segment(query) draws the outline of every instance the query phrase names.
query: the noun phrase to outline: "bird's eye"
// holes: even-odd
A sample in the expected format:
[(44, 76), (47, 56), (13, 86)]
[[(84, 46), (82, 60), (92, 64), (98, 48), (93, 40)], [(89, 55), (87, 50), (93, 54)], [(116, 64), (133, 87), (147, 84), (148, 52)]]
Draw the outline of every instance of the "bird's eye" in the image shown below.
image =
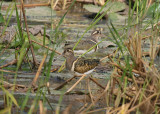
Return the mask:
[(72, 50), (71, 49), (67, 49), (66, 52), (72, 52)]
[(96, 31), (98, 35), (99, 34), (102, 32), (98, 30)]

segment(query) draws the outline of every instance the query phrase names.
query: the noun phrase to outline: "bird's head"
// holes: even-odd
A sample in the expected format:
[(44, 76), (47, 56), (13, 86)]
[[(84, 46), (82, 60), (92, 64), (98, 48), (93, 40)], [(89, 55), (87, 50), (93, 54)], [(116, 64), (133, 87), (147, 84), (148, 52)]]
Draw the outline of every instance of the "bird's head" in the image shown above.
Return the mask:
[(106, 37), (104, 36), (106, 35), (102, 34), (103, 28), (96, 28), (91, 34), (92, 38), (96, 40), (96, 41), (100, 39), (102, 37)]
[(63, 50), (65, 51), (62, 53), (63, 57), (68, 58), (72, 57), (73, 55), (74, 57), (74, 53), (72, 49), (68, 48)]

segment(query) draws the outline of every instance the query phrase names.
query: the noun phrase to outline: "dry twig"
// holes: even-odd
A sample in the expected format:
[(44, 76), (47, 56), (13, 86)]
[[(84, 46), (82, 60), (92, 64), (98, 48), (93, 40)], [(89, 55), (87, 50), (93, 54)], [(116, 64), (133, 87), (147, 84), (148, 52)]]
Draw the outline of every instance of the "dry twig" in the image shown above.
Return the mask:
[(47, 55), (45, 54), (42, 60), (37, 72), (35, 77), (32, 83), (32, 86), (36, 87), (35, 86), (37, 85), (35, 85), (39, 76), (39, 74), (40, 74), (44, 63), (46, 59)]
[(31, 39), (30, 38), (28, 27), (27, 22), (26, 15), (25, 17), (24, 5), (23, 0), (21, 0), (21, 5), (24, 19), (26, 29), (29, 42), (30, 46), (33, 59), (33, 62), (36, 67), (37, 65), (37, 63), (34, 52)]

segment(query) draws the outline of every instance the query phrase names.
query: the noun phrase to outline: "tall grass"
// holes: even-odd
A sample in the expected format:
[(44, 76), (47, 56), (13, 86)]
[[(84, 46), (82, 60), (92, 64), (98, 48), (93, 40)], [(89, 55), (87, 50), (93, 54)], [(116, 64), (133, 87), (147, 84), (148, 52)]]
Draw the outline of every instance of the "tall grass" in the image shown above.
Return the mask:
[[(117, 46), (119, 51), (119, 55), (117, 54), (117, 58), (110, 58), (111, 61), (107, 63), (113, 65), (114, 69), (109, 82), (106, 86), (105, 90), (101, 93), (93, 103), (85, 105), (84, 110), (82, 109), (76, 112), (88, 113), (93, 112), (97, 112), (94, 107), (97, 102), (104, 97), (109, 101), (102, 101), (108, 104), (101, 109), (109, 113), (124, 113), (137, 112), (135, 113), (150, 111), (157, 113), (159, 113), (160, 109), (158, 104), (159, 102), (159, 82), (160, 84), (158, 69), (155, 68), (154, 63), (155, 58), (158, 45), (157, 40), (159, 37), (159, 25), (158, 27), (159, 19), (159, 15), (160, 14), (156, 13), (158, 5), (155, 5), (154, 8), (151, 19), (146, 22), (147, 24), (144, 25), (144, 20), (146, 16), (149, 6), (148, 1), (139, 0), (135, 0), (134, 6), (132, 3), (131, 5), (131, 0), (129, 0), (129, 4), (128, 19), (125, 27), (121, 27), (126, 32), (122, 35), (119, 34), (119, 31), (114, 24), (110, 20), (110, 24), (107, 25), (110, 31), (110, 36), (112, 36), (112, 39)], [(27, 88), (25, 98), (18, 104), (17, 100), (14, 97), (14, 92), (10, 92), (4, 88), (1, 83), (0, 87), (5, 94), (5, 98), (4, 99), (6, 104), (4, 109), (0, 111), (0, 113), (6, 112), (11, 113), (12, 107), (14, 105), (21, 110), (22, 114), (26, 106), (29, 101), (29, 97), (32, 91), (35, 92), (33, 88), (38, 87), (36, 93), (30, 108), (28, 112), (30, 114), (42, 109), (45, 113), (45, 105), (48, 105), (56, 114), (60, 114), (60, 106), (61, 106), (64, 94), (63, 91), (59, 99), (59, 102), (55, 111), (47, 97), (47, 93), (49, 93), (47, 89), (42, 89), (41, 86), (46, 85), (50, 78), (50, 72), (53, 59), (55, 55), (55, 51), (54, 51), (49, 54), (49, 48), (43, 55), (49, 58), (48, 65), (45, 65), (43, 69), (42, 74), (43, 79), (35, 82), (35, 87), (32, 84)], [(29, 42), (27, 37), (24, 37), (24, 31), (22, 31), (20, 19), (16, 5), (10, 5), (7, 10), (5, 18), (5, 27), (2, 33), (3, 36), (9, 23), (14, 9), (16, 9), (17, 29), (17, 33), (16, 37), (15, 42), (19, 41), (21, 43), (18, 57), (17, 64), (17, 72), (15, 75), (15, 80), (14, 84), (16, 85), (18, 71), (22, 64), (24, 59), (27, 55), (26, 51), (30, 48)], [(150, 47), (149, 59), (144, 57), (143, 58), (142, 41), (142, 35), (145, 31), (148, 26), (151, 26)], [(58, 30), (63, 22), (65, 17), (75, 2), (74, 0), (67, 11), (60, 20), (54, 31), (52, 27), (51, 29), (52, 33), (51, 38), (52, 41), (58, 42), (59, 34), (62, 33)], [(81, 40), (87, 31), (94, 27), (107, 12), (107, 11), (102, 14), (98, 19), (96, 19), (109, 0), (104, 3), (104, 5), (98, 13), (92, 23), (87, 27), (85, 31), (78, 41), (73, 49), (75, 49), (78, 44)], [(46, 45), (45, 41), (46, 39), (46, 26), (44, 29), (43, 45)], [(50, 41), (49, 45), (55, 50), (59, 44), (55, 44), (51, 45), (51, 41)], [(97, 44), (90, 49), (85, 53), (82, 56), (88, 52), (96, 46), (103, 41), (103, 40)], [(129, 32), (133, 30), (131, 35)], [(42, 68), (39, 66), (40, 72)], [(10, 14), (8, 13), (11, 8)], [(14, 85), (14, 90), (16, 88)], [(143, 111), (142, 107), (145, 109)], [(155, 4), (158, 4), (156, 1)], [(133, 5), (133, 8), (130, 7)], [(51, 16), (52, 18), (52, 11)]]
[[(131, 0), (129, 3), (129, 11), (127, 27), (126, 32), (126, 38), (120, 37), (119, 34), (113, 24), (111, 22), (112, 31), (110, 27), (110, 31), (117, 45), (120, 50), (120, 54), (125, 58), (125, 63), (122, 62), (124, 61), (114, 61), (118, 66), (118, 68), (120, 68), (122, 72), (117, 71), (117, 75), (113, 76), (113, 80), (115, 80), (118, 82), (119, 88), (122, 92), (121, 95), (124, 94), (129, 97), (130, 96), (131, 100), (127, 101), (124, 101), (128, 98), (124, 97), (121, 97), (123, 100), (122, 104), (119, 104), (119, 110), (118, 110), (113, 113), (129, 113), (133, 111), (137, 113), (142, 112), (142, 113), (155, 112), (153, 111), (158, 109), (157, 108), (156, 104), (151, 103), (154, 101), (154, 103), (157, 102), (152, 99), (151, 101), (151, 98), (155, 95), (159, 96), (159, 90), (153, 92), (153, 94), (149, 94), (146, 92), (151, 90), (150, 86), (151, 87), (155, 89), (157, 88), (152, 86), (153, 80), (157, 80), (155, 84), (153, 85), (158, 86), (157, 84), (159, 83), (159, 79), (158, 77), (155, 79), (155, 73), (157, 76), (160, 75), (156, 73), (155, 70), (151, 71), (152, 70), (146, 70), (150, 67), (153, 67), (149, 69), (151, 69), (154, 67), (149, 65), (150, 61), (150, 60), (154, 61), (153, 56), (155, 57), (155, 52), (158, 46), (157, 45), (154, 41), (158, 41), (154, 39), (157, 39), (158, 35), (153, 34), (151, 35), (150, 44), (151, 45), (150, 50), (150, 59), (147, 60), (142, 57), (143, 55), (142, 46), (142, 36), (141, 34), (146, 31), (143, 27), (144, 20), (146, 16), (148, 9), (148, 3), (149, 2), (145, 1), (136, 0), (133, 6), (133, 9), (131, 9)], [(155, 33), (156, 29), (153, 29), (153, 25), (158, 23), (159, 17), (154, 17), (154, 16), (147, 22), (149, 22), (151, 27), (151, 31)], [(131, 75), (132, 85), (129, 89), (128, 85), (130, 82), (128, 78), (130, 77)], [(144, 79), (142, 84), (138, 83), (138, 78), (142, 78)], [(158, 15), (160, 14), (154, 12), (157, 8), (156, 6), (153, 12), (153, 15)], [(133, 87), (134, 89), (134, 95), (130, 95), (130, 92), (128, 91), (132, 91)], [(132, 30), (133, 34), (130, 34), (130, 38), (129, 35), (127, 35), (130, 30)], [(127, 57), (129, 56), (123, 53), (127, 51), (129, 54), (130, 58)], [(138, 77), (135, 77), (134, 73), (138, 73)], [(116, 97), (118, 97), (120, 93), (115, 93)], [(150, 20), (155, 20), (154, 23), (150, 23)], [(136, 11), (136, 15), (134, 15), (134, 10)], [(123, 108), (123, 106), (126, 106), (126, 109)], [(117, 77), (115, 77), (119, 75), (120, 79)], [(146, 105), (145, 107), (145, 103), (149, 103)], [(114, 107), (113, 109), (112, 113), (114, 111)], [(114, 91), (117, 89), (113, 90)], [(141, 108), (143, 107), (144, 109)]]

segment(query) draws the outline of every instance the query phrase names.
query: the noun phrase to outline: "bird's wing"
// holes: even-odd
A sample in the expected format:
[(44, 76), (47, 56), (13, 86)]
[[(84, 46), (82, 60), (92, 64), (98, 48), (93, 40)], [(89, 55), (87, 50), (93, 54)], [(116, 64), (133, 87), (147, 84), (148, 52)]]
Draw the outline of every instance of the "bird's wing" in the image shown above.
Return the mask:
[(79, 73), (83, 73), (82, 74), (88, 71), (93, 69), (99, 64), (100, 60), (98, 59), (78, 59), (75, 63), (74, 71)]

